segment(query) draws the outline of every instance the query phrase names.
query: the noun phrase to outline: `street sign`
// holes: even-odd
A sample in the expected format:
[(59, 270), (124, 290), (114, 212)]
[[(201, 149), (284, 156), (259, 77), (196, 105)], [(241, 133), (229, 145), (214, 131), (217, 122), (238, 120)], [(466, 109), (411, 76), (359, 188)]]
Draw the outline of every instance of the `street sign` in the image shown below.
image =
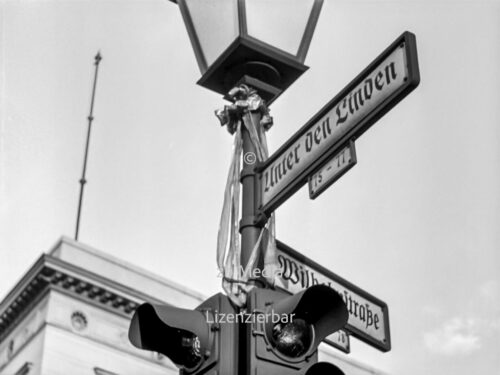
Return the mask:
[(345, 330), (352, 335), (361, 340), (384, 352), (389, 351), (391, 347), (388, 310), (387, 304), (332, 272), (281, 242), (277, 240), (277, 258), (280, 265), (280, 276), (276, 280), (275, 286), (292, 294), (296, 293), (315, 284), (326, 284), (338, 292), (342, 297), (347, 306), (349, 317)]
[(397, 39), (347, 86), (315, 115), (259, 168), (260, 198), (260, 211), (267, 215), (271, 213), (306, 182), (308, 178), (317, 168), (328, 160), (347, 142), (360, 136), (381, 117), (418, 86), (420, 80), (415, 39), (414, 33), (405, 32)]
[(350, 342), (348, 334), (344, 331), (342, 330), (338, 330), (324, 339), (323, 342), (329, 345), (346, 353), (350, 353)]
[(355, 165), (357, 163), (355, 150), (354, 141), (350, 141), (349, 144), (344, 147), (328, 161), (309, 177), (308, 181), (309, 185), (309, 195), (311, 199), (315, 199), (317, 197)]

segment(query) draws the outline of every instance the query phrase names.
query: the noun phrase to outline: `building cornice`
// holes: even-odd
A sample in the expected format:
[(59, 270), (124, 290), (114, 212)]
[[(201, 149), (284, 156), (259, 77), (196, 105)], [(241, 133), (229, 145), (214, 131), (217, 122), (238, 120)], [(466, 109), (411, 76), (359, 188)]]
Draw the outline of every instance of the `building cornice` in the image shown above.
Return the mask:
[(162, 277), (147, 270), (139, 267), (122, 259), (112, 256), (111, 254), (105, 253), (84, 243), (76, 241), (66, 236), (62, 236), (47, 254), (58, 258), (55, 254), (66, 245), (72, 248), (81, 250), (85, 253), (90, 254), (94, 257), (119, 267), (134, 274), (139, 274), (155, 283), (161, 284), (165, 287), (178, 292), (196, 300), (200, 303), (207, 299), (204, 295), (188, 288), (183, 285)]
[(35, 263), (0, 304), (0, 343), (12, 331), (23, 318), (33, 304), (39, 301), (44, 294), (53, 289), (60, 290), (77, 298), (82, 299), (123, 316), (130, 317), (137, 306), (146, 300), (155, 303), (165, 303), (151, 298), (151, 297), (81, 268), (51, 256), (43, 254)]

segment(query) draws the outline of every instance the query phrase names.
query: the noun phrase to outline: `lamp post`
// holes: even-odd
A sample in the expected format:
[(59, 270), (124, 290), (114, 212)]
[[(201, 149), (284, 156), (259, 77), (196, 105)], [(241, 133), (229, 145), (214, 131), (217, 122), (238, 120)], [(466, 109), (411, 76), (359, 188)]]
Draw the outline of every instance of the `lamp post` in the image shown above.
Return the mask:
[[(215, 114), (235, 137), (235, 150), (226, 188), (221, 227), (230, 223), (230, 239), (229, 254), (218, 255), (219, 267), (223, 269), (223, 286), (228, 295), (216, 294), (192, 311), (164, 305), (143, 304), (136, 310), (130, 326), (129, 337), (133, 345), (141, 349), (157, 351), (169, 357), (181, 370), (180, 374), (191, 375), (211, 374), (270, 375), (286, 375), (343, 374), (338, 368), (330, 364), (317, 362), (317, 347), (323, 339), (346, 324), (348, 317), (347, 308), (337, 292), (325, 285), (314, 285), (293, 296), (268, 288), (251, 288), (267, 277), (263, 274), (269, 253), (258, 252), (268, 218), (258, 211), (261, 198), (259, 162), (264, 162), (268, 156), (264, 133), (272, 124), (267, 107), (307, 69), (304, 62), (321, 9), (323, 0), (171, 0), (179, 5), (202, 75), (198, 84), (222, 95), (233, 103)], [(232, 279), (236, 263), (252, 274), (251, 279)], [(218, 254), (227, 243), (228, 234), (219, 232)], [(214, 317), (220, 313), (229, 319), (219, 324)], [(242, 187), (242, 200), (239, 200), (240, 182)], [(268, 226), (272, 233), (273, 218)], [(238, 225), (241, 239), (235, 233)], [(240, 173), (240, 158), (244, 161)], [(225, 276), (229, 264), (229, 277)]]
[[(273, 123), (266, 108), (307, 69), (303, 62), (324, 0), (170, 0), (179, 4), (202, 75), (199, 84), (222, 95), (233, 103), (215, 114), (235, 137), (235, 150), (226, 188), (221, 227), (230, 226), (230, 233), (220, 230), (218, 241), (218, 264), (223, 273), (223, 287), (228, 296), (218, 293), (192, 311), (165, 305), (142, 304), (137, 310), (130, 325), (129, 338), (136, 347), (165, 354), (180, 368), (182, 375), (220, 374), (261, 375), (313, 375), (317, 374), (344, 375), (343, 371), (333, 364), (318, 361), (318, 347), (321, 341), (343, 327), (350, 333), (384, 351), (390, 350), (387, 305), (337, 276), (325, 276), (330, 272), (298, 253), (294, 257), (311, 269), (311, 286), (308, 275), (302, 278), (301, 291), (297, 292), (282, 284), (275, 288), (255, 288), (255, 276), (233, 279), (235, 266), (244, 266), (245, 273), (264, 270), (274, 256), (272, 242), (266, 252), (257, 251), (266, 229), (273, 231), (273, 211), (310, 178), (332, 162), (345, 147), (346, 142), (351, 143), (417, 86), (420, 80), (414, 34), (405, 32), (344, 89), (316, 114), (276, 152), (268, 158), (264, 132)], [(368, 326), (367, 316), (357, 314), (352, 305), (374, 311), (375, 330)], [(219, 314), (230, 317), (223, 323), (214, 318)], [(240, 181), (244, 193), (240, 202)], [(313, 274), (319, 270), (319, 282)], [(305, 153), (298, 157), (301, 146)], [(240, 173), (240, 158), (244, 164)]]
[[(308, 69), (304, 62), (321, 9), (324, 0), (170, 0), (178, 4), (202, 75), (197, 84), (223, 95), (227, 100), (235, 100), (227, 94), (233, 88), (244, 84), (256, 90), (258, 95), (269, 105), (303, 73)], [(240, 222), (241, 244), (241, 265), (245, 267), (258, 237), (262, 219), (257, 217), (256, 212), (257, 199), (255, 185), (254, 160), (244, 158), (242, 176), (242, 218)], [(242, 126), (243, 155), (258, 155), (247, 128)], [(251, 121), (261, 127), (263, 110), (259, 109), (250, 110)], [(263, 260), (259, 261), (256, 268), (260, 268)]]

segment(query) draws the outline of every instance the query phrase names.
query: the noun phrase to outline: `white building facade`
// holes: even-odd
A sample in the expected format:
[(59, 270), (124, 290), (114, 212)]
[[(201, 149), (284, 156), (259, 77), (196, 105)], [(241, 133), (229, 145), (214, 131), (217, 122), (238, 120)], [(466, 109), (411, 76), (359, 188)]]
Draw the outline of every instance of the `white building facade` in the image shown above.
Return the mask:
[[(64, 237), (48, 253), (41, 256), (10, 292), (0, 304), (0, 375), (137, 375), (141, 374), (156, 375), (178, 374), (178, 369), (169, 359), (156, 353), (135, 349), (128, 340), (128, 329), (131, 317), (136, 307), (146, 301), (192, 309), (205, 300), (205, 296), (78, 242)], [(351, 360), (346, 355), (323, 345), (320, 351), (320, 359), (334, 363), (348, 375), (383, 374), (378, 371)]]

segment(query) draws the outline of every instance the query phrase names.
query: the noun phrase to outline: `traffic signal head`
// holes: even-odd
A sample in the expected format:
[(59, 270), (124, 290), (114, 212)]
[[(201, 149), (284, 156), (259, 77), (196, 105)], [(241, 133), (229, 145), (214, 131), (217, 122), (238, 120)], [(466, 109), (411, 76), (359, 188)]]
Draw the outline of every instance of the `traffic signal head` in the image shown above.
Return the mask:
[[(227, 297), (221, 294), (217, 294), (204, 302), (194, 310), (188, 310), (166, 305), (157, 305), (146, 303), (139, 306), (132, 318), (129, 330), (129, 338), (132, 344), (141, 349), (158, 352), (170, 358), (181, 370), (181, 374), (204, 374), (210, 370), (215, 374), (236, 373), (237, 355), (234, 343), (237, 337), (237, 325), (229, 323), (217, 324), (217, 317), (220, 313), (231, 314), (235, 312)], [(224, 354), (220, 349), (224, 341)]]
[(160, 353), (168, 357), (175, 363), (181, 367), (188, 369), (196, 368), (197, 366), (209, 352), (213, 341), (213, 334), (202, 313), (196, 310), (192, 311), (164, 305), (155, 305), (147, 303), (140, 306), (136, 311), (132, 319), (129, 332), (129, 337), (132, 344), (139, 348)]
[[(267, 310), (267, 314), (271, 313), (271, 320), (266, 321), (266, 335), (275, 343), (278, 350), (289, 357), (299, 357), (307, 352), (314, 351), (319, 344), (325, 337), (341, 328), (346, 324), (348, 317), (347, 309), (341, 297), (332, 289), (324, 285), (316, 285), (294, 295), (275, 301)], [(272, 320), (273, 315), (281, 320), (276, 323)]]
[(347, 309), (340, 295), (328, 286), (322, 285), (316, 285), (294, 295), (265, 289), (253, 289), (249, 296), (249, 310), (254, 316), (250, 334), (246, 334), (250, 341), (250, 365), (252, 374), (306, 374), (306, 370), (317, 361), (317, 347), (325, 337), (341, 328), (346, 324), (348, 317)]

